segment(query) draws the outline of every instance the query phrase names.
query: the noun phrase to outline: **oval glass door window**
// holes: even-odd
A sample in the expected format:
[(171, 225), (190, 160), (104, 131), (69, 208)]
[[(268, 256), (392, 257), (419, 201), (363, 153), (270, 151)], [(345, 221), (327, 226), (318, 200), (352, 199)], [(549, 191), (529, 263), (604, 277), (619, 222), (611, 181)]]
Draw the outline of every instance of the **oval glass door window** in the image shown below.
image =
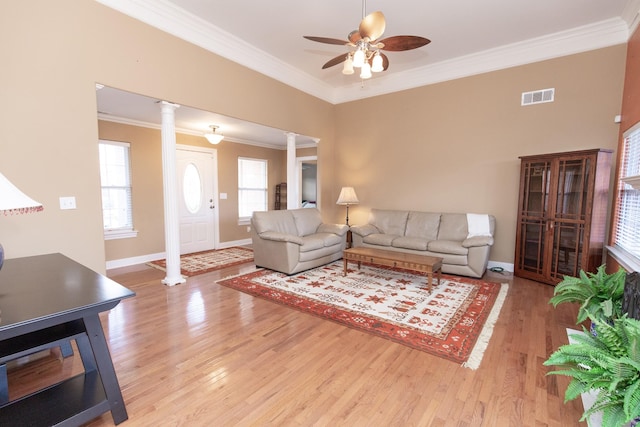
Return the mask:
[(202, 205), (202, 184), (200, 174), (197, 168), (193, 163), (189, 163), (184, 170), (183, 183), (183, 197), (188, 211), (193, 214), (198, 212)]

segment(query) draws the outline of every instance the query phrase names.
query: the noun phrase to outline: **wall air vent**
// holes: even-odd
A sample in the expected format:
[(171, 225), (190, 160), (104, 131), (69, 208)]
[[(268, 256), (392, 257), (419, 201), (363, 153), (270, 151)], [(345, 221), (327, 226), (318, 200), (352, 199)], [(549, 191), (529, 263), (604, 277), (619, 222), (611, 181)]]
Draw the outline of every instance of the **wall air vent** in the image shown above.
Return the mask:
[(523, 106), (544, 103), (553, 102), (554, 100), (555, 88), (549, 88), (535, 91), (527, 92), (522, 92), (521, 105)]

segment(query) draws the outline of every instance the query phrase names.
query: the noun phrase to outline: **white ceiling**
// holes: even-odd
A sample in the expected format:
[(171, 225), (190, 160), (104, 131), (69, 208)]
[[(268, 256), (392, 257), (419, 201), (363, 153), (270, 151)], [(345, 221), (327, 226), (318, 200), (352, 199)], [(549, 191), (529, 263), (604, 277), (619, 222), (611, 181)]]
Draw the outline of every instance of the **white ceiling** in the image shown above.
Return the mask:
[[(386, 29), (382, 38), (397, 35), (417, 35), (431, 39), (431, 44), (411, 51), (386, 53), (390, 61), (389, 69), (362, 83), (356, 74), (349, 76), (342, 75), (340, 65), (322, 71), (323, 63), (348, 50), (342, 46), (317, 43), (304, 39), (304, 35), (346, 39), (349, 32), (357, 28), (363, 13), (363, 0), (325, 0), (312, 2), (297, 0), (95, 0), (105, 5), (250, 68), (332, 103), (340, 103), (494, 70), (609, 46), (626, 42), (637, 22), (640, 0), (542, 0), (530, 1), (496, 0), (372, 0), (366, 1), (366, 14), (380, 9), (386, 17)], [(209, 124), (220, 124), (221, 132), (241, 142), (248, 141), (269, 143), (275, 138), (282, 147), (287, 144), (281, 130), (272, 130), (265, 139), (257, 135), (266, 129), (256, 128), (240, 131), (242, 122), (219, 116), (203, 116), (182, 107), (176, 111), (176, 127), (202, 133)], [(145, 122), (149, 117), (122, 110), (117, 101), (118, 92), (110, 93), (104, 90), (98, 91), (99, 110), (117, 116)], [(300, 137), (300, 143), (312, 143), (310, 138)], [(127, 106), (135, 107), (135, 99), (129, 98)], [(187, 112), (190, 118), (184, 120), (178, 116)], [(151, 112), (159, 117), (157, 105)]]

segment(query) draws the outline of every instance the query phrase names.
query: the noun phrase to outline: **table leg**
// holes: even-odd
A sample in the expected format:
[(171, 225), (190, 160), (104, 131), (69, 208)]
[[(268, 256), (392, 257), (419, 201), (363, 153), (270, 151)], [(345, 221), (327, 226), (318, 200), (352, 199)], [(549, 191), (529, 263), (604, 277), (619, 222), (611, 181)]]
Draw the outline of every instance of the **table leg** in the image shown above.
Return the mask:
[(427, 279), (428, 291), (430, 295), (432, 291), (432, 271), (430, 270), (431, 271), (427, 271)]
[(99, 317), (97, 314), (92, 316), (84, 317), (84, 322), (92, 355), (83, 354), (88, 350), (83, 338), (77, 341), (83, 362), (93, 356), (99, 373), (102, 380), (105, 393), (111, 409), (111, 413), (115, 424), (118, 424), (128, 419), (128, 417), (118, 381)]

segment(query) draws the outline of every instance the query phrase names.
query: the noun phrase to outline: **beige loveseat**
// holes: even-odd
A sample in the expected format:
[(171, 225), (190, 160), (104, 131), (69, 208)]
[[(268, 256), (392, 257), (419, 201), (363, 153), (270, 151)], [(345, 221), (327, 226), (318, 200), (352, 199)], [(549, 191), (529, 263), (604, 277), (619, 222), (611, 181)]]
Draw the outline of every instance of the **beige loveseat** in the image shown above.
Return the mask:
[(323, 224), (319, 210), (315, 208), (304, 209), (267, 211), (263, 212), (254, 212), (251, 221), (251, 232), (255, 263), (257, 267), (262, 267), (288, 274), (292, 274), (329, 263), (341, 258), (346, 245), (346, 234), (349, 226), (334, 224)]
[(466, 214), (462, 213), (439, 213), (372, 209), (366, 225), (351, 227), (354, 248), (360, 246), (421, 254), (443, 258), (442, 272), (479, 278), (485, 273), (489, 257), (490, 249), (494, 242), (495, 218), (491, 215)]

